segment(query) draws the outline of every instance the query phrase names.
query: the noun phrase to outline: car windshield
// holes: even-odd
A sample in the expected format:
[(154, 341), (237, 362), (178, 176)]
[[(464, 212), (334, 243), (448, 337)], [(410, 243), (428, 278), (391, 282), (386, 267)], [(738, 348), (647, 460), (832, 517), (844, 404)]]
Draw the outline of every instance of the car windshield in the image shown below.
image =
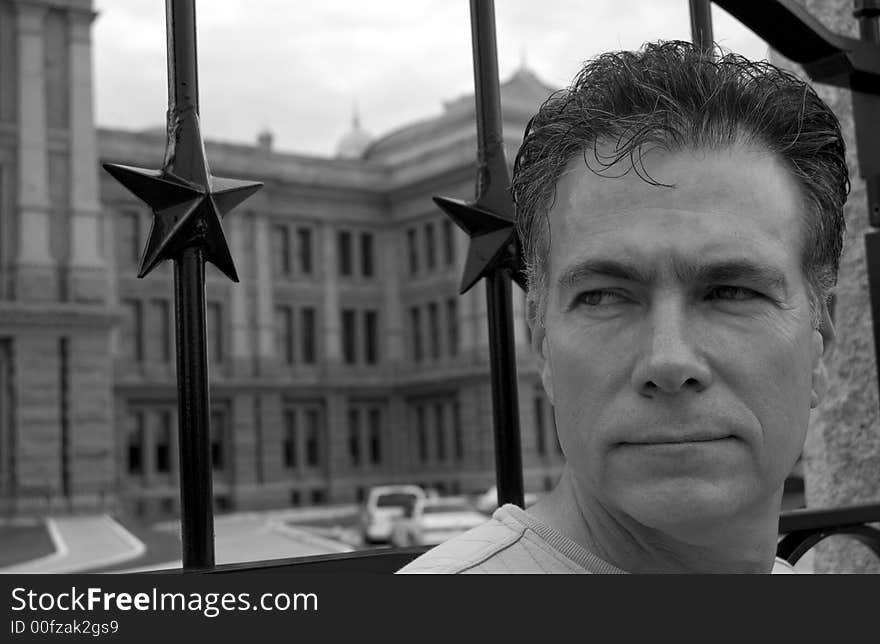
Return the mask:
[(377, 500), (376, 505), (378, 507), (406, 507), (414, 503), (416, 496), (410, 493), (393, 493), (380, 496)]
[(423, 514), (439, 514), (444, 513), (467, 512), (471, 511), (471, 508), (463, 504), (450, 504), (448, 505), (441, 505), (425, 506), (423, 510)]

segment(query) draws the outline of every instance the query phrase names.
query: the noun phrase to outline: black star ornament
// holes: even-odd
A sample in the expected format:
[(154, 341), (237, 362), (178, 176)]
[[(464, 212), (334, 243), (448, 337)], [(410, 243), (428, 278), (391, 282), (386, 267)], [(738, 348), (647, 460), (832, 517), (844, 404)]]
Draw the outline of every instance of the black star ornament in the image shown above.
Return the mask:
[(443, 197), (433, 197), (434, 201), (454, 223), (468, 234), (470, 241), (459, 293), (464, 294), (483, 277), (493, 271), (503, 267), (511, 268), (511, 278), (525, 291), (526, 283), (522, 261), (522, 255), (514, 221), (510, 218), (499, 215), (477, 203), (471, 203), (461, 200)]
[(239, 280), (223, 229), (221, 221), (226, 214), (261, 188), (263, 183), (215, 177), (205, 173), (205, 185), (193, 183), (165, 170), (153, 170), (109, 163), (102, 166), (133, 194), (150, 207), (154, 214), (152, 228), (140, 262), (138, 277), (142, 278), (152, 271), (158, 264), (167, 259), (177, 259), (187, 246), (198, 245), (204, 249), (205, 260), (210, 262), (235, 283)]

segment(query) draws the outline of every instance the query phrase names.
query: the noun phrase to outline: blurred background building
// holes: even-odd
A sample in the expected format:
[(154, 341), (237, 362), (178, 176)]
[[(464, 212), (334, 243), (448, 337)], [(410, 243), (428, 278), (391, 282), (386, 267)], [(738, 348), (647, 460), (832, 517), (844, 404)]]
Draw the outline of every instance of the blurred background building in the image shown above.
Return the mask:
[[(212, 455), (216, 504), (220, 510), (360, 501), (369, 485), (391, 482), (417, 483), (448, 493), (482, 492), (495, 480), (485, 295), (479, 286), (464, 296), (457, 295), (468, 240), (434, 205), (430, 196), (473, 197), (476, 147), (473, 95), (448, 100), (441, 114), (374, 139), (361, 126), (357, 112), (333, 159), (274, 151), (271, 132), (261, 130), (252, 146), (207, 141), (207, 155), (214, 175), (263, 181), (266, 186), (223, 222), (242, 283), (235, 285), (208, 266), (207, 314), (212, 401)], [(152, 220), (151, 213), (99, 167), (105, 161), (159, 169), (164, 155), (164, 129), (135, 132), (95, 128), (92, 109), (91, 0), (0, 0), (0, 503), (7, 514), (118, 507), (149, 517), (178, 513), (177, 405), (171, 265), (165, 264), (141, 281), (135, 275)], [(527, 490), (546, 490), (554, 484), (562, 465), (551, 412), (530, 357), (522, 291), (514, 290), (524, 471)], [(523, 65), (501, 88), (508, 159), (513, 157), (527, 120), (552, 90)]]

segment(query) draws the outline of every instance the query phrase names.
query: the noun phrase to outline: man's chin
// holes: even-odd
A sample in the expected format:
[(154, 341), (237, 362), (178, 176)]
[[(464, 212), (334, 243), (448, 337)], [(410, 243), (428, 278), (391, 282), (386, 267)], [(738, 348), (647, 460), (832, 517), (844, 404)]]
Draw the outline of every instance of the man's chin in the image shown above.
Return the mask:
[(665, 485), (662, 489), (636, 490), (622, 493), (614, 502), (615, 506), (641, 525), (666, 533), (681, 533), (710, 530), (741, 517), (751, 515), (755, 506), (754, 499), (750, 499), (733, 485), (728, 486), (705, 482), (691, 483), (679, 485)]

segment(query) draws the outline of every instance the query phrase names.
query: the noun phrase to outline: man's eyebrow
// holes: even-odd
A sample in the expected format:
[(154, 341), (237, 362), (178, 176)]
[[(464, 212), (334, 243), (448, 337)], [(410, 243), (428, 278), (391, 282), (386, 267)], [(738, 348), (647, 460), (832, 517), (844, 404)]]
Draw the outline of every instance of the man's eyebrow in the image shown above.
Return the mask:
[[(673, 262), (673, 270), (676, 278), (685, 283), (707, 284), (742, 283), (754, 284), (788, 296), (788, 285), (783, 271), (776, 267), (759, 261), (739, 259), (705, 263), (694, 263), (676, 258)], [(634, 264), (618, 260), (597, 258), (584, 260), (573, 265), (563, 271), (557, 281), (557, 286), (562, 289), (571, 288), (583, 280), (599, 276), (608, 277), (645, 284), (650, 284), (656, 282), (656, 273), (652, 270), (647, 271)]]

